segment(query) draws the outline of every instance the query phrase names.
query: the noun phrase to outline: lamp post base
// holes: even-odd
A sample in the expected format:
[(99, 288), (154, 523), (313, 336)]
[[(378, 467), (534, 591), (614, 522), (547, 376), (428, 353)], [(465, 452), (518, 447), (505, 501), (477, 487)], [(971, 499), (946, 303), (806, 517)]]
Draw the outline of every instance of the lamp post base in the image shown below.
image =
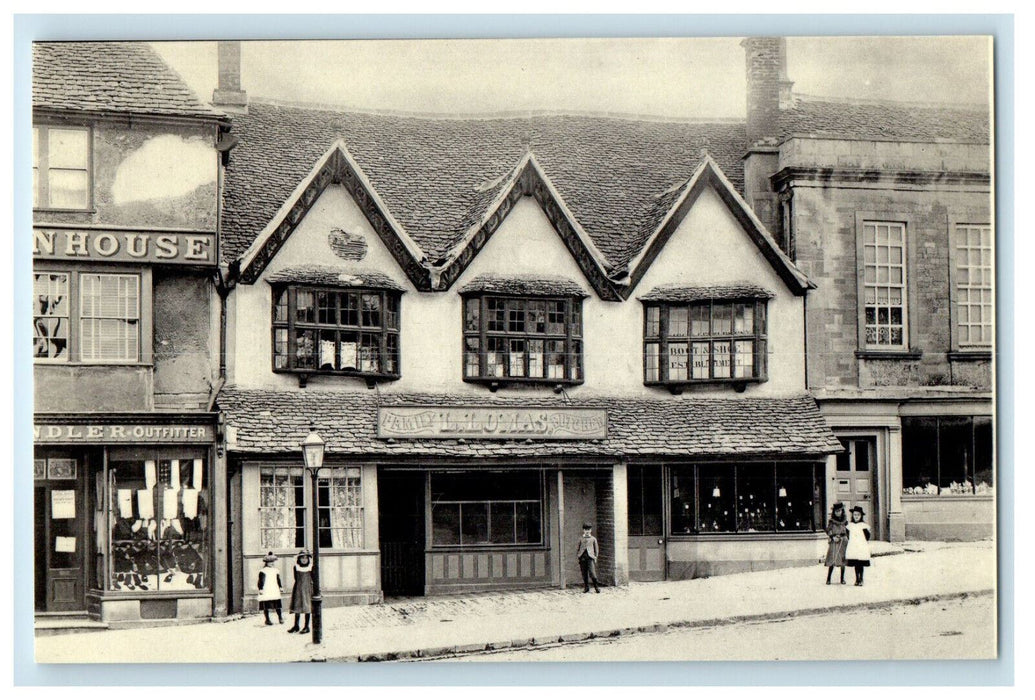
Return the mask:
[(322, 644), (322, 595), (314, 595), (312, 599), (312, 611), (313, 615), (312, 624), (312, 642), (315, 644)]

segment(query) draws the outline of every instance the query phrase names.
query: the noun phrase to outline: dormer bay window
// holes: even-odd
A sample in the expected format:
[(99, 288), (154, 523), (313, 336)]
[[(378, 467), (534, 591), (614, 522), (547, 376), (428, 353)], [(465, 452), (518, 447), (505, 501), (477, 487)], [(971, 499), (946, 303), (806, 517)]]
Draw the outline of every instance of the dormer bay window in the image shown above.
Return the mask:
[(377, 380), (394, 380), (400, 377), (399, 355), (400, 301), (402, 290), (390, 279), (378, 273), (354, 274), (316, 268), (286, 270), (271, 276), (272, 294), (273, 372), (300, 374), (300, 385), (304, 386), (307, 376), (318, 374), (365, 377), (371, 387)]
[(553, 279), (510, 279), (479, 277), (461, 289), (464, 333), (463, 366), (464, 382), (488, 383), (492, 389), (507, 383), (546, 384), (555, 386), (581, 384), (583, 380), (582, 301), (586, 293), (574, 281)]
[(696, 384), (731, 384), (740, 389), (750, 382), (766, 381), (767, 302), (774, 294), (751, 283), (704, 287), (659, 287), (641, 298), (644, 308), (644, 384), (666, 386), (675, 391)]

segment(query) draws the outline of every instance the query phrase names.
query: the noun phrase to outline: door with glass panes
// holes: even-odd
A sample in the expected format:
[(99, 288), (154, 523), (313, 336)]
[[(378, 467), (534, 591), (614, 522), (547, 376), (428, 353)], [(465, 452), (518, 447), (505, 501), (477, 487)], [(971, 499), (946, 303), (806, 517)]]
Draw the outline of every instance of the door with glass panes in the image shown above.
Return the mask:
[(85, 466), (83, 456), (59, 451), (52, 453), (37, 451), (34, 462), (35, 586), (35, 610), (39, 612), (68, 612), (85, 610), (86, 523), (87, 505), (84, 501)]
[(835, 478), (835, 498), (845, 504), (847, 516), (851, 519), (850, 509), (857, 505), (863, 508), (865, 520), (869, 525), (873, 538), (880, 538), (880, 519), (877, 512), (877, 480), (876, 438), (872, 436), (841, 436), (839, 438), (845, 450), (838, 454)]
[(665, 545), (663, 519), (663, 488), (662, 469), (660, 465), (637, 466), (630, 465), (627, 472), (628, 504), (628, 550), (629, 576), (631, 581), (656, 581), (665, 579)]

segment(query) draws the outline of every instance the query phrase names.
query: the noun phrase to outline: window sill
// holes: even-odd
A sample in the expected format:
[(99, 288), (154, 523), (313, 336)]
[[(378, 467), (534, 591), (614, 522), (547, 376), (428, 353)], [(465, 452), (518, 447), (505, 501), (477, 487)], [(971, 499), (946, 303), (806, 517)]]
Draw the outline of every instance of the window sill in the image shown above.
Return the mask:
[(541, 544), (495, 544), (459, 545), (434, 545), (426, 552), (431, 554), (448, 553), (493, 552), (503, 551), (549, 551), (549, 546)]
[(671, 381), (643, 382), (646, 387), (665, 387), (674, 395), (682, 394), (686, 390), (701, 386), (706, 387), (727, 385), (731, 387), (738, 393), (745, 391), (748, 384), (756, 384), (766, 382), (768, 377), (751, 377), (753, 378), (717, 379), (707, 379), (680, 381)]
[(92, 589), (88, 592), (90, 596), (105, 599), (135, 599), (140, 597), (173, 599), (178, 598), (210, 598), (214, 595), (207, 586), (205, 589), (185, 590), (108, 590)]
[(990, 501), (994, 499), (994, 493), (987, 493), (983, 494), (902, 494), (901, 498), (903, 502), (939, 501)]
[(557, 393), (565, 386), (575, 386), (583, 384), (584, 380), (559, 379), (504, 377), (464, 377), (463, 381), (466, 383), (486, 385), (491, 392), (495, 392), (500, 388), (511, 384), (550, 387)]
[(92, 214), (96, 214), (97, 210), (91, 207), (85, 208), (61, 208), (42, 207), (38, 208), (34, 208), (32, 213), (71, 213)]
[(802, 531), (796, 530), (783, 532), (732, 532), (673, 534), (668, 537), (668, 541), (679, 542), (724, 541), (774, 541), (785, 540), (789, 538), (801, 540), (817, 540), (827, 538), (824, 531)]
[(869, 349), (856, 350), (855, 354), (858, 359), (883, 360), (917, 360), (921, 359), (923, 353), (919, 350), (891, 350)]
[(310, 377), (317, 376), (352, 378), (360, 379), (365, 381), (369, 389), (373, 389), (376, 383), (391, 381), (395, 381), (401, 378), (401, 374), (370, 373), (350, 371), (312, 370), (290, 369), (272, 369), (275, 374), (295, 374), (298, 378), (299, 388), (305, 388)]
[(948, 352), (948, 359), (951, 361), (992, 361), (993, 354), (991, 349), (969, 349), (965, 350), (956, 350)]
[(143, 367), (149, 368), (153, 367), (153, 363), (137, 361), (133, 362), (99, 361), (69, 361), (47, 360), (35, 359), (34, 366), (63, 367)]

